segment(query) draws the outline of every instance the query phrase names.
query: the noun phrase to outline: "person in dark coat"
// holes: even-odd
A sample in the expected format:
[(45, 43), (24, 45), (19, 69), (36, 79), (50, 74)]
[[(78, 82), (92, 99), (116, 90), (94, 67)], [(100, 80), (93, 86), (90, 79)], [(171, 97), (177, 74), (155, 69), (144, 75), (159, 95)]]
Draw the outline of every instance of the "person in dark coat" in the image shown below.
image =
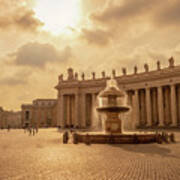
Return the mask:
[(63, 144), (67, 144), (69, 139), (69, 136), (67, 131), (66, 130), (63, 134)]

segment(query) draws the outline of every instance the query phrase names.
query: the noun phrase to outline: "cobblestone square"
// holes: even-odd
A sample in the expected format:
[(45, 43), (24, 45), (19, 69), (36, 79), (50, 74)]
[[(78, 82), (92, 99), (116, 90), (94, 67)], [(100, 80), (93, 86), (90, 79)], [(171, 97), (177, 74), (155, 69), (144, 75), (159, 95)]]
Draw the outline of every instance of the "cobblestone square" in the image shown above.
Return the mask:
[(176, 144), (167, 144), (121, 145), (101, 145), (95, 144), (89, 145), (81, 144), (75, 145), (71, 143), (67, 144), (62, 144), (61, 135), (56, 129), (50, 128), (52, 129), (40, 129), (38, 133), (34, 136), (30, 136), (22, 130), (10, 130), (10, 133), (5, 130), (0, 130), (0, 180), (45, 180), (97, 180), (141, 180), (180, 180), (180, 132), (175, 131), (176, 140)]

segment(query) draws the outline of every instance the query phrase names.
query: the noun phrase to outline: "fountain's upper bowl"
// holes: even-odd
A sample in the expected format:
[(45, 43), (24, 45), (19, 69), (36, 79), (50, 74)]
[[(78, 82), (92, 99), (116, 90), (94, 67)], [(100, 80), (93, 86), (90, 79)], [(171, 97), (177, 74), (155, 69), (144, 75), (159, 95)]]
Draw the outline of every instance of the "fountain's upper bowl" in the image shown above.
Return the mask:
[(98, 107), (97, 110), (99, 112), (125, 112), (129, 111), (130, 107), (126, 106), (105, 106), (101, 107)]
[(101, 92), (100, 91), (99, 97), (101, 98), (102, 96), (102, 98), (111, 96), (120, 97), (124, 97), (125, 96), (124, 92), (115, 87), (112, 86), (107, 88), (106, 89)]
[(116, 113), (125, 112), (129, 111), (130, 107), (126, 105), (126, 95), (124, 91), (118, 88), (117, 81), (114, 79), (110, 79), (112, 80), (107, 81), (107, 85), (105, 89), (104, 90), (100, 92), (99, 97), (99, 107), (97, 109), (98, 112), (109, 112)]

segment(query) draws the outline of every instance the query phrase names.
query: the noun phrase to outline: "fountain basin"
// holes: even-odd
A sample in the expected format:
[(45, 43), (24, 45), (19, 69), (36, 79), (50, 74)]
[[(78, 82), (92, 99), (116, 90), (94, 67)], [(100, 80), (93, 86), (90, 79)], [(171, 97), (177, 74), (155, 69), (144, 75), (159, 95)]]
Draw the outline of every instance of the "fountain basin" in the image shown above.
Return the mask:
[(96, 134), (90, 133), (91, 134), (86, 134), (74, 133), (73, 136), (73, 143), (75, 144), (79, 143), (92, 144), (138, 144), (153, 143), (158, 142), (156, 143), (161, 143), (159, 134), (154, 133), (148, 134), (99, 134), (101, 133)]

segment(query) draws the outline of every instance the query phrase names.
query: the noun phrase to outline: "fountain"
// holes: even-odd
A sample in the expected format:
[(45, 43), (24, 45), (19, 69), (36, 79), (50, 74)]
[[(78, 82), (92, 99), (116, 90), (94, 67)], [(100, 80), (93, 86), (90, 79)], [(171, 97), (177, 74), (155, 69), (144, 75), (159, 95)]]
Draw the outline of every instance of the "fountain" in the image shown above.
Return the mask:
[[(123, 113), (127, 112), (131, 109), (130, 108), (126, 103), (126, 96), (125, 92), (119, 89), (117, 85), (117, 83), (115, 79), (109, 79), (111, 80), (107, 81), (107, 86), (104, 90), (99, 93), (99, 107), (97, 107), (97, 111), (102, 114), (102, 113), (106, 115), (106, 117), (104, 121), (104, 131), (102, 132), (77, 133), (73, 133), (73, 140), (74, 144), (80, 143), (82, 142), (88, 144), (94, 143), (109, 144), (125, 144), (152, 143), (156, 142), (158, 143), (162, 143), (163, 141), (167, 142), (168, 136), (166, 137), (163, 133), (161, 136), (161, 134), (157, 132), (137, 133), (129, 133), (131, 132), (125, 133), (123, 131), (123, 125), (122, 120), (119, 116)], [(163, 140), (166, 139), (167, 141)]]
[(104, 91), (100, 92), (99, 96), (100, 100), (100, 107), (97, 108), (97, 111), (101, 113), (105, 113), (106, 114), (105, 127), (105, 132), (108, 133), (122, 133), (122, 121), (119, 117), (120, 113), (123, 113), (129, 111), (130, 107), (125, 104), (126, 103), (125, 98), (125, 93), (119, 89), (116, 83), (115, 79), (112, 79), (107, 82), (107, 86)]

